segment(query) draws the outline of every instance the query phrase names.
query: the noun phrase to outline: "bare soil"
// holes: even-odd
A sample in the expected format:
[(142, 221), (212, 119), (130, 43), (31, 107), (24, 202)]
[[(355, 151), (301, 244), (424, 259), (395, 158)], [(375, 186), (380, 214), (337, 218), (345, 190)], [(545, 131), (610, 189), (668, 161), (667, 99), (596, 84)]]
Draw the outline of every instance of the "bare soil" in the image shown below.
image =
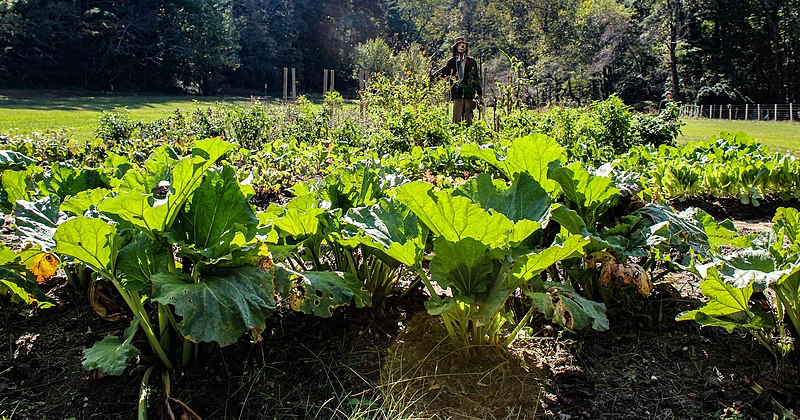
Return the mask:
[[(226, 348), (206, 348), (198, 363), (173, 375), (171, 382), (172, 396), (204, 419), (243, 418), (303, 419), (308, 418), (453, 418), (644, 419), (771, 418), (785, 414), (784, 408), (800, 412), (800, 360), (796, 353), (778, 361), (748, 336), (674, 321), (679, 312), (698, 306), (698, 280), (681, 274), (658, 286), (655, 296), (633, 310), (611, 312), (611, 331), (573, 333), (537, 322), (506, 351), (494, 348), (477, 349), (470, 359), (451, 347), (439, 322), (425, 314), (420, 295), (390, 301), (380, 317), (367, 310), (344, 309), (328, 320), (289, 313), (273, 315), (260, 343), (244, 340)], [(81, 350), (110, 334), (119, 334), (129, 321), (105, 322), (93, 314), (85, 292), (57, 282), (48, 291), (58, 305), (46, 310), (4, 306), (0, 310), (0, 418), (23, 419), (135, 419), (140, 383), (146, 367), (155, 361), (146, 353), (120, 377), (102, 377), (81, 367)], [(161, 375), (155, 372), (150, 379), (150, 418), (171, 418), (163, 397)], [(772, 205), (742, 222), (754, 230), (764, 229), (775, 209)], [(175, 400), (169, 405), (176, 419), (187, 413)], [(713, 207), (706, 210), (719, 219), (741, 213), (713, 213)], [(137, 347), (148, 348), (141, 337)]]

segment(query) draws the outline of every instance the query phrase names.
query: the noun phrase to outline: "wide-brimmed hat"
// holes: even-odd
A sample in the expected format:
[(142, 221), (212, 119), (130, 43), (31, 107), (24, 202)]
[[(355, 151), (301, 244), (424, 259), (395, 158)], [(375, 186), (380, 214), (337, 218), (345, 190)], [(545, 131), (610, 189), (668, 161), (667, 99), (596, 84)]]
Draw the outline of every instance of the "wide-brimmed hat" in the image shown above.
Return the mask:
[(457, 37), (451, 47), (454, 48), (460, 43), (464, 43), (469, 46), (471, 44), (463, 37)]

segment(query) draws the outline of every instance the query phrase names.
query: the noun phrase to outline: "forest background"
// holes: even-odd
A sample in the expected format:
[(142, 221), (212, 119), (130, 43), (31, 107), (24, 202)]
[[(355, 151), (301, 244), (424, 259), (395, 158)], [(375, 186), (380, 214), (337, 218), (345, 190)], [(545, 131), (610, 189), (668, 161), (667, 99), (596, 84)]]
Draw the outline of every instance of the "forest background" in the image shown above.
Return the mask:
[(471, 42), (471, 54), (480, 59), (492, 78), (505, 78), (514, 62), (527, 82), (532, 103), (584, 103), (616, 93), (629, 104), (656, 103), (667, 88), (682, 102), (710, 104), (798, 102), (800, 89), (800, 0), (223, 0), (0, 0), (0, 88), (84, 89), (123, 92), (180, 92), (203, 94), (256, 92), (279, 95), (282, 90), (284, 66), (297, 68), (298, 92), (322, 93), (323, 69), (336, 69), (336, 88), (347, 96), (356, 94), (358, 70), (391, 72), (426, 71), (444, 64), (455, 36), (466, 36)]

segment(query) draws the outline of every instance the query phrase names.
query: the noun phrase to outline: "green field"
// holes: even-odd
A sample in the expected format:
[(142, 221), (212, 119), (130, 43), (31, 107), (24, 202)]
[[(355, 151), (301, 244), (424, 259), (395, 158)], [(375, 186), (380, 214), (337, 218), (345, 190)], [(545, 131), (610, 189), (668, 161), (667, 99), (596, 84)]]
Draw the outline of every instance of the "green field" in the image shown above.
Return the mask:
[(26, 135), (31, 133), (67, 129), (74, 138), (83, 139), (91, 138), (103, 111), (109, 111), (119, 108), (127, 108), (132, 119), (147, 122), (165, 117), (176, 110), (190, 111), (200, 107), (212, 107), (221, 102), (241, 104), (247, 104), (250, 98), (236, 97), (206, 97), (170, 96), (136, 96), (82, 95), (78, 96), (50, 94), (44, 91), (24, 92), (0, 92), (0, 134), (9, 135)]
[(741, 131), (747, 133), (750, 137), (775, 149), (791, 151), (800, 151), (800, 123), (794, 122), (750, 121), (702, 119), (686, 119), (682, 132), (681, 141), (699, 141), (708, 140), (711, 136), (716, 135), (723, 131), (737, 132)]

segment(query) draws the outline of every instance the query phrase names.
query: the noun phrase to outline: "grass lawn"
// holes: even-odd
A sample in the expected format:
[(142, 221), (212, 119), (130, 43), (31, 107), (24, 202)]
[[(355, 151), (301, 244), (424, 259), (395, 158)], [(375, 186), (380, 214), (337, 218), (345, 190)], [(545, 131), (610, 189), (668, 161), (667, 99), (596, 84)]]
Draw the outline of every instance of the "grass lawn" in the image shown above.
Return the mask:
[(682, 130), (683, 134), (679, 141), (701, 141), (708, 140), (711, 136), (716, 135), (723, 131), (737, 132), (741, 131), (758, 141), (767, 145), (772, 149), (791, 151), (800, 151), (800, 123), (794, 122), (750, 121), (702, 119), (686, 119)]
[(249, 103), (249, 98), (237, 97), (215, 97), (104, 95), (93, 96), (85, 93), (67, 93), (61, 94), (44, 91), (27, 91), (0, 91), (0, 134), (13, 135), (52, 130), (67, 129), (78, 139), (87, 139), (91, 138), (103, 111), (109, 111), (118, 108), (128, 108), (132, 120), (149, 122), (167, 116), (176, 110), (189, 111), (199, 107), (213, 107), (219, 102), (245, 104)]

